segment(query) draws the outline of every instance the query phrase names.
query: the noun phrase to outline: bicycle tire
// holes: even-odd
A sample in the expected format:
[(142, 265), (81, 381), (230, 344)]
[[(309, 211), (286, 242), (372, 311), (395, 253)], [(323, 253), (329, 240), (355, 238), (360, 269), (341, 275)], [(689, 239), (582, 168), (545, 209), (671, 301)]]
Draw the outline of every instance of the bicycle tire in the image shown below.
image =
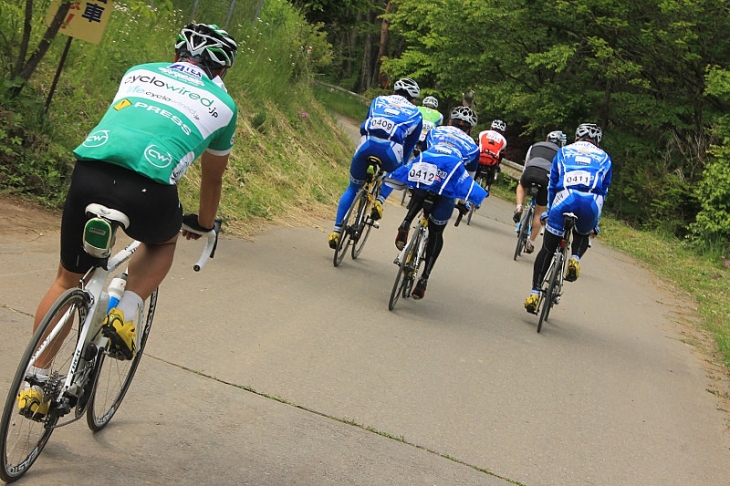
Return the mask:
[(407, 287), (409, 279), (412, 281), (414, 277), (408, 275), (413, 258), (413, 254), (418, 238), (416, 234), (406, 245), (402, 260), (399, 264), (398, 271), (391, 292), (389, 303), (389, 310), (392, 311), (401, 296), (407, 298), (405, 291)]
[(361, 197), (358, 203), (358, 208), (355, 227), (356, 226), (358, 234), (358, 238), (353, 241), (351, 252), (352, 259), (356, 259), (360, 254), (363, 249), (371, 231), (373, 222), (372, 217), (369, 213), (372, 209), (372, 205), (370, 204), (369, 193), (363, 192), (363, 197)]
[(554, 300), (553, 296), (560, 277), (560, 273), (563, 267), (562, 263), (563, 257), (562, 253), (556, 253), (553, 258), (554, 260), (551, 265), (551, 269), (547, 291), (541, 298), (545, 300), (544, 304), (540, 313), (537, 329), (538, 334), (541, 331), (543, 322), (548, 320), (551, 309), (554, 304)]
[(514, 257), (515, 262), (521, 254), (525, 247), (528, 236), (529, 225), (528, 223), (531, 211), (531, 209), (528, 209), (523, 216), (520, 222), (520, 228), (517, 237), (517, 243), (515, 248)]
[(56, 351), (50, 366), (49, 378), (44, 387), (46, 393), (55, 397), (62, 386), (74, 354), (79, 334), (79, 323), (84, 321), (88, 313), (88, 303), (86, 295), (81, 289), (76, 288), (67, 290), (56, 300), (39, 324), (21, 359), (6, 400), (0, 424), (0, 478), (7, 483), (13, 482), (23, 476), (38, 458), (55, 428), (60, 416), (56, 402), (51, 402), (48, 414), (41, 420), (27, 418), (18, 412), (17, 397), (26, 379), (26, 372), (34, 355), (50, 332), (59, 324), (64, 327), (71, 326), (66, 332), (62, 332), (50, 343)]
[(358, 202), (364, 193), (363, 189), (360, 189), (345, 215), (343, 219), (341, 227), (340, 240), (335, 250), (333, 260), (333, 264), (336, 268), (342, 262), (351, 242), (352, 244), (351, 237), (352, 233), (350, 221), (354, 213)]
[(476, 208), (474, 204), (471, 204), (469, 212), (468, 211), (466, 223), (469, 226), (473, 215), (476, 210)]
[(118, 410), (128, 390), (140, 362), (151, 327), (155, 312), (159, 289), (158, 287), (147, 300), (143, 316), (144, 324), (138, 350), (133, 360), (121, 360), (113, 358), (105, 349), (98, 353), (95, 366), (93, 386), (87, 409), (87, 425), (92, 431), (97, 432), (103, 429), (113, 417)]

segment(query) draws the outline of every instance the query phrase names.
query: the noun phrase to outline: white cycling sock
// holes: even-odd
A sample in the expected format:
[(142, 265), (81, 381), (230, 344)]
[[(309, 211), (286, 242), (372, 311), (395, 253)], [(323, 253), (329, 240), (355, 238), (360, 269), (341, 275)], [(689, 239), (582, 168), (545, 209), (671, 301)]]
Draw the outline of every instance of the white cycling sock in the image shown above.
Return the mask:
[(143, 304), (143, 300), (139, 295), (131, 291), (125, 290), (125, 291), (117, 306), (117, 308), (123, 312), (126, 321), (135, 320), (137, 317), (137, 313)]

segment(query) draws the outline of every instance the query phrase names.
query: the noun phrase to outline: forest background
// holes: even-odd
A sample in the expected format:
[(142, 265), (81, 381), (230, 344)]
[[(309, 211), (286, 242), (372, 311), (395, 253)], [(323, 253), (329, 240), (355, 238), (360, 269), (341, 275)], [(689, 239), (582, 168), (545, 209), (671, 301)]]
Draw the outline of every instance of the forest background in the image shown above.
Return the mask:
[[(396, 78), (409, 75), (418, 81), (424, 94), (438, 97), (443, 114), (472, 94), (482, 130), (496, 117), (508, 122), (509, 158), (520, 162), (529, 145), (557, 128), (571, 135), (579, 123), (593, 121), (604, 127), (603, 146), (614, 160), (614, 179), (605, 210), (612, 217), (672, 242), (672, 252), (656, 252), (671, 263), (684, 250), (714, 263), (691, 278), (690, 287), (707, 302), (720, 299), (707, 316), (722, 348), (730, 357), (729, 314), (722, 302), (726, 297), (730, 242), (730, 75), (730, 7), (722, 0), (582, 0), (542, 2), (531, 0), (313, 0), (118, 0), (100, 45), (73, 40), (50, 105), (48, 96), (68, 38), (57, 34), (64, 17), (49, 25), (45, 18), (51, 0), (5, 0), (0, 3), (0, 188), (4, 193), (28, 195), (55, 209), (62, 203), (73, 162), (71, 152), (104, 114), (124, 72), (134, 64), (172, 59), (174, 39), (181, 26), (191, 20), (222, 25), (239, 41), (239, 57), (225, 81), (240, 110), (236, 146), (228, 172), (221, 212), (231, 233), (250, 234), (268, 222), (315, 217), (328, 218), (344, 184), (352, 147), (320, 102), (328, 93), (313, 88), (312, 80), (322, 80), (369, 98), (387, 92)], [(184, 204), (194, 204), (198, 174), (194, 167), (180, 188)], [(59, 0), (62, 8), (91, 5), (112, 5), (102, 0)]]

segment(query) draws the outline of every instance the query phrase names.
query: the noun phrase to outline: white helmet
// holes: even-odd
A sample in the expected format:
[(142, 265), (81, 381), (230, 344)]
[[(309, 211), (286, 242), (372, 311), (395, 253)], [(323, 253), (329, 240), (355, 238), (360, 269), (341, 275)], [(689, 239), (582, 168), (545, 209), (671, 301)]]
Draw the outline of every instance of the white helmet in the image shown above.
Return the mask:
[(431, 96), (428, 96), (423, 99), (422, 105), (433, 109), (437, 109), (438, 107), (438, 101), (435, 97)]
[(418, 98), (420, 95), (420, 89), (417, 83), (413, 79), (409, 78), (403, 78), (396, 81), (394, 85), (394, 91), (397, 92), (402, 91), (408, 94), (408, 96), (412, 99)]
[(560, 147), (564, 146), (567, 139), (566, 135), (562, 131), (556, 130), (557, 131), (552, 131), (546, 136), (546, 141), (551, 142), (555, 144)]
[(476, 125), (478, 120), (475, 112), (471, 108), (463, 106), (458, 106), (451, 111), (450, 118), (453, 120), (462, 121), (468, 123), (472, 128)]
[(501, 120), (497, 119), (492, 121), (491, 125), (491, 129), (496, 130), (500, 132), (502, 132), (506, 131), (507, 127), (506, 123)]
[(577, 139), (582, 140), (588, 139), (596, 144), (600, 144), (602, 137), (602, 129), (597, 125), (593, 123), (583, 123), (577, 127), (575, 135)]
[(233, 65), (237, 51), (236, 41), (224, 30), (215, 24), (198, 24), (192, 23), (185, 26), (177, 36), (175, 44), (175, 51), (179, 58), (189, 60), (206, 68), (214, 70), (224, 68), (229, 68)]

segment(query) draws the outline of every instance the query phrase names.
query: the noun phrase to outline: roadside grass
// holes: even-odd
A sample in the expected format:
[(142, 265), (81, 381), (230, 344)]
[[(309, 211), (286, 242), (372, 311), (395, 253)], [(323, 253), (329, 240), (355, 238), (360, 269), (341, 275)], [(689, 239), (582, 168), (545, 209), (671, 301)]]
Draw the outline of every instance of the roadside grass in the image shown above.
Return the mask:
[[(239, 114), (235, 145), (225, 177), (223, 198), (219, 213), (224, 218), (224, 232), (246, 237), (271, 224), (313, 224), (320, 219), (333, 217), (335, 205), (348, 179), (346, 168), (352, 154), (351, 142), (312, 94), (307, 60), (302, 58), (299, 46), (308, 46), (312, 33), (298, 11), (285, 2), (265, 2), (259, 21), (232, 25), (229, 30), (241, 44), (236, 62), (224, 81), (238, 106)], [(148, 11), (135, 11), (116, 5), (100, 46), (77, 42), (72, 45), (49, 111), (43, 115), (43, 104), (64, 47), (65, 36), (58, 37), (19, 99), (8, 98), (0, 85), (0, 170), (0, 191), (13, 196), (30, 196), (52, 210), (62, 206), (74, 162), (72, 151), (96, 125), (106, 111), (124, 73), (132, 65), (147, 62), (172, 61), (175, 35), (188, 20), (180, 10), (156, 17)], [(199, 164), (193, 164), (178, 188), (185, 211), (196, 212), (200, 177)], [(15, 17), (0, 19), (0, 27), (7, 27)], [(35, 23), (42, 24), (42, 13), (36, 13)]]
[(318, 84), (313, 84), (313, 93), (318, 102), (330, 111), (360, 122), (367, 116), (369, 105), (362, 103), (359, 98), (344, 92), (337, 91)]

